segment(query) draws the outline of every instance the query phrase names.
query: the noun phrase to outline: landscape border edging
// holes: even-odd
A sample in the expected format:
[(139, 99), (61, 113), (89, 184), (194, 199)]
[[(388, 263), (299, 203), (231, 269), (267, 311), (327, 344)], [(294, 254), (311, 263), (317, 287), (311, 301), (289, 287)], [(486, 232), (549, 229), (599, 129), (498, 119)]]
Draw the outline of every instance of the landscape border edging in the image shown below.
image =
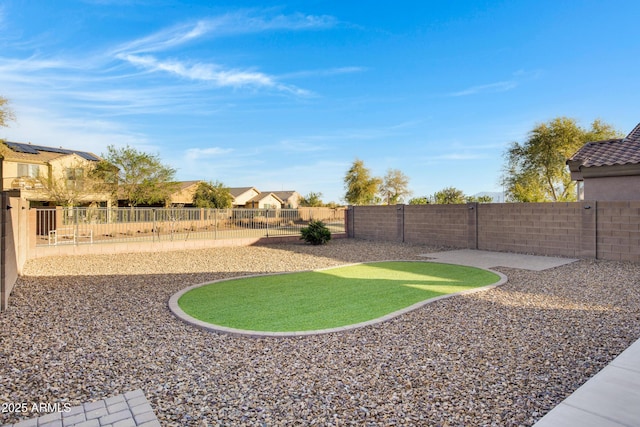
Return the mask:
[(506, 284), (508, 280), (507, 276), (500, 272), (488, 268), (472, 267), (491, 272), (499, 276), (499, 280), (493, 284), (444, 295), (424, 300), (378, 318), (345, 326), (333, 328), (307, 331), (280, 332), (257, 331), (232, 328), (214, 324), (194, 318), (181, 309), (178, 304), (180, 297), (189, 291), (206, 285), (239, 279), (305, 272), (320, 271), (357, 265), (385, 262), (425, 262), (435, 264), (431, 261), (413, 260), (382, 260), (384, 261), (363, 262), (340, 265), (312, 270), (285, 272), (263, 273), (226, 278), (192, 285), (173, 294), (168, 301), (168, 308), (176, 317), (186, 323), (208, 331), (247, 337), (278, 337), (283, 338), (318, 335), (348, 331), (385, 322), (434, 302), (447, 298), (485, 291)]

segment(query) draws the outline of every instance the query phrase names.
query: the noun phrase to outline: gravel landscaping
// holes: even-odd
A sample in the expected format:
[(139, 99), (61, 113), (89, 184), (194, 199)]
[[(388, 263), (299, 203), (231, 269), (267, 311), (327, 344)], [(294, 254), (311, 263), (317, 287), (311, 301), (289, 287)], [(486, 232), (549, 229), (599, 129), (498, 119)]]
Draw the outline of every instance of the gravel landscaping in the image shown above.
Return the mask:
[[(193, 284), (251, 273), (305, 270), (355, 262), (394, 259), (422, 259), (417, 255), (442, 249), (339, 238), (322, 247), (293, 244), (170, 252), (45, 258), (29, 261), (11, 296), (9, 311), (0, 314), (0, 403), (69, 403), (73, 406), (141, 388), (163, 425), (267, 425), (378, 426), (401, 425), (432, 426), (530, 426), (640, 337), (640, 264), (585, 260), (541, 272), (496, 268), (510, 279), (506, 285), (487, 291), (441, 300), (381, 324), (341, 333), (293, 338), (255, 338), (225, 335), (199, 330), (175, 318), (167, 308), (168, 299), (176, 291)], [(40, 415), (36, 413), (0, 413), (0, 425)]]

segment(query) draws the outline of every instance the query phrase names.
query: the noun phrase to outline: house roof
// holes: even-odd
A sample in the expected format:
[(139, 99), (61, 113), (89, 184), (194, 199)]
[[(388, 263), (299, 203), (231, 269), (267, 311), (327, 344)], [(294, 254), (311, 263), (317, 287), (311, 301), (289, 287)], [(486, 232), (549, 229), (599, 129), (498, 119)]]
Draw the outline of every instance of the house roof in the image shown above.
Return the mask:
[(265, 191), (265, 193), (271, 193), (275, 195), (283, 201), (288, 199), (295, 194), (296, 194), (296, 191), (292, 190), (288, 191)]
[(264, 192), (255, 196), (247, 201), (248, 202), (257, 202), (265, 199), (271, 196), (272, 196), (277, 199), (280, 203), (284, 203), (282, 199), (272, 192)]
[(621, 165), (640, 164), (640, 123), (623, 139), (614, 139), (592, 142), (586, 144), (566, 161), (572, 171), (576, 171), (583, 167), (617, 166)]
[(179, 181), (178, 184), (178, 188), (176, 192), (182, 191), (194, 185), (198, 184), (203, 181), (196, 180), (194, 181)]
[(30, 143), (23, 143), (4, 141), (4, 144), (12, 151), (10, 159), (23, 160), (48, 161), (55, 158), (67, 155), (74, 154), (86, 160), (93, 161), (99, 161), (102, 159), (93, 153), (78, 150), (43, 146), (39, 145), (34, 145)]
[(257, 193), (261, 193), (254, 187), (238, 187), (234, 188), (229, 188), (229, 191), (234, 198), (239, 196), (248, 191), (252, 190), (252, 189), (256, 191)]

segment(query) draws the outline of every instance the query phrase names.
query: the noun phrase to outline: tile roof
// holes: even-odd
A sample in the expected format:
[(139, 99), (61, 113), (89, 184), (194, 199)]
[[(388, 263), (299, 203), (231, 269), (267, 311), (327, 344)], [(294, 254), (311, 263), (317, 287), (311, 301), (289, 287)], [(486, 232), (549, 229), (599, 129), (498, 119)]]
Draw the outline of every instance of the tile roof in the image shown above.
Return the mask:
[(587, 143), (574, 154), (567, 162), (572, 168), (572, 170), (576, 167), (587, 167), (610, 166), (634, 164), (640, 164), (640, 123), (623, 139), (613, 139)]
[(267, 193), (271, 193), (275, 195), (284, 201), (285, 200), (286, 200), (295, 194), (297, 192), (294, 190), (290, 190), (288, 191), (264, 191)]
[(229, 189), (230, 192), (233, 197), (237, 197), (248, 191), (252, 190), (253, 189), (259, 193), (261, 193), (254, 187), (234, 187)]
[(181, 181), (177, 182), (179, 190), (177, 191), (181, 191), (186, 189), (194, 185), (198, 184), (204, 181), (195, 180), (193, 181)]

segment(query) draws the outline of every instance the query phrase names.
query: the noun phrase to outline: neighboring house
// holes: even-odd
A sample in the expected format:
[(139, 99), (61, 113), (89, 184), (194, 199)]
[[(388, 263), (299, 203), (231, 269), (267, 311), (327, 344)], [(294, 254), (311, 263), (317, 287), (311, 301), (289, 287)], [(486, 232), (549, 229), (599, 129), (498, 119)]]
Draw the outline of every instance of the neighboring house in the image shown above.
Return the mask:
[(97, 204), (103, 206), (110, 206), (111, 193), (107, 191), (98, 191), (92, 190), (87, 173), (101, 158), (92, 153), (77, 150), (36, 145), (29, 143), (21, 143), (2, 141), (0, 145), (0, 173), (2, 177), (2, 191), (15, 190), (20, 192), (20, 197), (29, 201), (31, 206), (58, 205), (65, 201), (70, 204), (81, 205)]
[(578, 200), (640, 200), (640, 123), (625, 138), (621, 139), (613, 139), (587, 143), (565, 162), (569, 167), (572, 179), (578, 181)]
[(273, 193), (268, 193), (264, 192), (257, 195), (245, 203), (245, 208), (258, 209), (280, 209), (284, 203), (283, 200)]
[(295, 209), (299, 207), (299, 202), (301, 198), (300, 194), (295, 191), (268, 191), (262, 192), (253, 187), (242, 187), (238, 188), (229, 188), (230, 192), (233, 198), (233, 208), (288, 208)]
[(194, 196), (199, 184), (205, 181), (185, 181), (177, 183), (179, 184), (177, 191), (173, 193), (170, 197), (169, 202), (171, 206), (179, 205), (186, 207), (193, 207), (193, 200)]
[(299, 203), (301, 198), (301, 196), (298, 192), (294, 191), (265, 191), (265, 193), (271, 193), (275, 195), (282, 200), (282, 208), (287, 209), (296, 209), (299, 207)]
[(247, 201), (251, 199), (260, 194), (260, 191), (253, 187), (242, 187), (238, 188), (228, 188), (233, 198), (232, 207), (235, 208), (242, 208), (246, 206)]

